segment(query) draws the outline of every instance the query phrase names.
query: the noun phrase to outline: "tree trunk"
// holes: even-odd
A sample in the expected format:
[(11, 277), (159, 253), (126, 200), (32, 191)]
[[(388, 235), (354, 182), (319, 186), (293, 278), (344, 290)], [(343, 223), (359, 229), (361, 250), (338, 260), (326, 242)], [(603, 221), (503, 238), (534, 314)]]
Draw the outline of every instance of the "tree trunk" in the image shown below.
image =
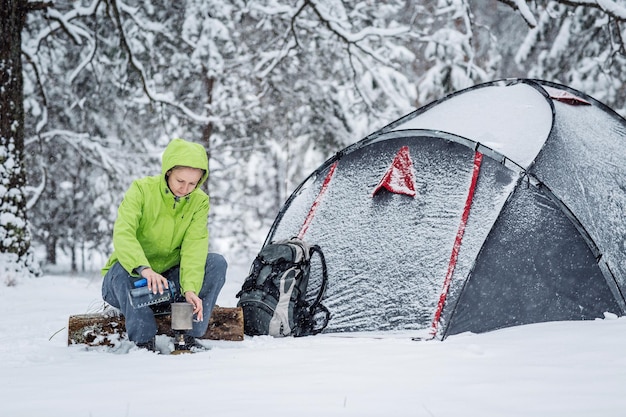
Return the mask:
[(47, 264), (52, 265), (56, 265), (57, 263), (57, 254), (56, 250), (57, 244), (57, 238), (53, 236), (49, 236), (46, 240), (45, 245), (46, 243), (46, 260)]
[[(207, 69), (203, 65), (204, 73), (204, 83), (206, 88), (207, 100), (206, 104), (208, 109), (209, 116), (212, 112), (213, 92), (215, 80), (216, 79), (212, 76), (207, 75)], [(210, 162), (212, 149), (211, 148), (211, 138), (213, 130), (213, 122), (209, 121), (204, 127), (202, 131), (202, 141), (204, 144), (208, 159)], [(205, 192), (210, 195), (209, 182), (209, 176), (203, 185)], [(210, 176), (210, 166), (208, 175)]]
[[(75, 344), (85, 344), (91, 346), (113, 346), (115, 341), (126, 337), (124, 316), (108, 316), (101, 314), (70, 315), (68, 326), (68, 345)], [(215, 306), (210, 317), (208, 329), (202, 339), (236, 341), (242, 341), (244, 337), (243, 312), (240, 307), (225, 307)], [(170, 324), (172, 317), (168, 314), (156, 316), (158, 330), (158, 334), (172, 335)]]
[[(26, 256), (30, 248), (30, 235), (27, 227), (26, 208), (26, 201), (24, 193), (25, 179), (24, 163), (23, 159), (24, 139), (23, 79), (21, 55), (21, 34), (25, 23), (27, 0), (3, 0), (0, 10), (0, 168), (0, 227), (0, 255), (11, 254), (9, 259), (18, 264), (27, 265)], [(23, 268), (16, 268), (17, 272)]]
[(76, 245), (73, 241), (70, 248), (71, 254), (71, 272), (73, 273), (77, 272), (77, 268), (76, 251)]

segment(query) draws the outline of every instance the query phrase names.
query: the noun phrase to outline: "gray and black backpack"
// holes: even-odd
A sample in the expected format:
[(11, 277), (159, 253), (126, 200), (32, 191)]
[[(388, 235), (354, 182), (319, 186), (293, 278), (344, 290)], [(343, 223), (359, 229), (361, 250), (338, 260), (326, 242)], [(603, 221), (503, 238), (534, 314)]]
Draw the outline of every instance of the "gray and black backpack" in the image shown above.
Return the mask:
[[(237, 296), (240, 300), (237, 305), (243, 309), (245, 335), (302, 336), (317, 334), (325, 328), (330, 318), (329, 310), (321, 304), (327, 284), (327, 272), (324, 256), (318, 245), (310, 246), (299, 239), (292, 239), (271, 243), (263, 247), (251, 266), (250, 272)], [(311, 285), (311, 259), (316, 253), (319, 257), (320, 263), (321, 277), (315, 280), (315, 285)]]

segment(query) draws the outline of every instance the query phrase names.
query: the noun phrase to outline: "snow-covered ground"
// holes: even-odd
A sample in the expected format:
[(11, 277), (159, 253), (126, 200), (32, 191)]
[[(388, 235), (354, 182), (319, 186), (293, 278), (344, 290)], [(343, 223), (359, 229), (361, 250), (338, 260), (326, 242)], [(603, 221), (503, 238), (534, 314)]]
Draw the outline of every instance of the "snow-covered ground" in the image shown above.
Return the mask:
[[(626, 416), (626, 318), (578, 322), (547, 323), (506, 329), (481, 335), (463, 334), (440, 341), (414, 342), (408, 334), (374, 334), (378, 337), (323, 335), (301, 338), (246, 337), (243, 342), (203, 341), (211, 350), (193, 355), (159, 355), (136, 349), (126, 342), (115, 351), (77, 345), (67, 346), (67, 320), (70, 315), (97, 311), (101, 306), (100, 291), (101, 279), (98, 273), (75, 276), (55, 273), (7, 287), (0, 282), (0, 416), (92, 417), (105, 416), (290, 416), (483, 416), (568, 416)], [(221, 306), (233, 306), (247, 267), (230, 268), (228, 281), (218, 300)]]

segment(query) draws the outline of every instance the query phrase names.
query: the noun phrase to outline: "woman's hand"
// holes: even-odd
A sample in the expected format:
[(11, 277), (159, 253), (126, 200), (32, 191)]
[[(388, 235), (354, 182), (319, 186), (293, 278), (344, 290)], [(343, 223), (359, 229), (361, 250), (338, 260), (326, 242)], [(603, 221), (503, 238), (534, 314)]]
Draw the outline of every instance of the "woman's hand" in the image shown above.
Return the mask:
[(148, 267), (141, 270), (141, 276), (147, 279), (147, 287), (151, 290), (153, 294), (160, 293), (158, 294), (163, 294), (164, 290), (169, 288), (167, 279), (161, 275), (152, 270), (152, 269)]
[(203, 307), (202, 300), (192, 291), (185, 292), (185, 297), (186, 301), (192, 305), (194, 309), (192, 313), (197, 315), (197, 321), (203, 321)]

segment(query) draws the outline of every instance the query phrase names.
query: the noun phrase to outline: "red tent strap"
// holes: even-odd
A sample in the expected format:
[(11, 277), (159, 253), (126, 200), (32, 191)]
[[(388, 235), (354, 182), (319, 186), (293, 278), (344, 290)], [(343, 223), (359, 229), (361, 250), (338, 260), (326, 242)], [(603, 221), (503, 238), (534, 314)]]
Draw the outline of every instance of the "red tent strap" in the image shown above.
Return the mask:
[(439, 323), (457, 261), (459, 252), (470, 211), (477, 182), (480, 170), (483, 154), (476, 150), (474, 158), (472, 177), (463, 212), (456, 236), (450, 258), (446, 276), (444, 282), (435, 314), (431, 326), (430, 335), (433, 339), (436, 335)]
[(571, 105), (591, 105), (590, 102), (570, 92), (555, 88), (546, 86), (545, 88), (548, 92), (551, 99), (555, 100)]
[(338, 165), (338, 161), (335, 161), (331, 166), (322, 184), (322, 186), (317, 196), (312, 205), (304, 222), (297, 237), (302, 240), (311, 223), (315, 215), (315, 213), (320, 203), (322, 198), (326, 191)]

